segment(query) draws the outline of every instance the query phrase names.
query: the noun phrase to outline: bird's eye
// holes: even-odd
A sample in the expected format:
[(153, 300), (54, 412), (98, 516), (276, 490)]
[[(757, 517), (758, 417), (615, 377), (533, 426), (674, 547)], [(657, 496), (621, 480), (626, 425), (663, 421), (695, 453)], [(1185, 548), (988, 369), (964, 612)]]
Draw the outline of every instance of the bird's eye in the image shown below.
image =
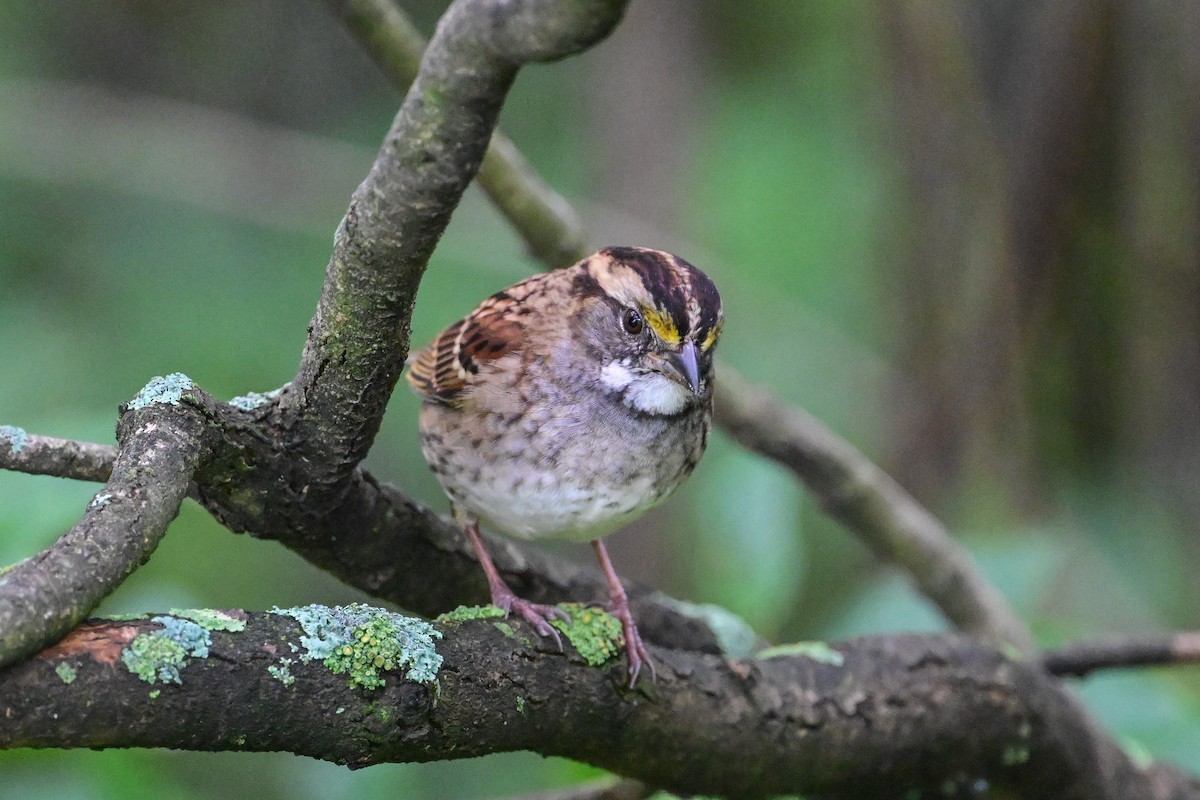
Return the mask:
[(644, 327), (644, 320), (641, 314), (635, 308), (626, 308), (622, 315), (622, 325), (625, 331), (631, 335), (637, 335), (641, 333)]

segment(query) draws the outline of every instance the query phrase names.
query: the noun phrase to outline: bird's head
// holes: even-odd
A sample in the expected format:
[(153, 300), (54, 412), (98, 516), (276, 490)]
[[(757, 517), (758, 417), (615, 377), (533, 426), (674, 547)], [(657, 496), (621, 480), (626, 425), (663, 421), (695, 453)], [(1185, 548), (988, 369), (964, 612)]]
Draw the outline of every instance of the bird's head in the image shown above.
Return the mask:
[(584, 260), (576, 289), (590, 300), (585, 319), (590, 350), (598, 357), (601, 383), (606, 391), (618, 395), (628, 407), (643, 414), (671, 416), (707, 403), (712, 394), (713, 352), (722, 330), (723, 315), (720, 297), (711, 280), (691, 264), (667, 252), (635, 247), (609, 247)]

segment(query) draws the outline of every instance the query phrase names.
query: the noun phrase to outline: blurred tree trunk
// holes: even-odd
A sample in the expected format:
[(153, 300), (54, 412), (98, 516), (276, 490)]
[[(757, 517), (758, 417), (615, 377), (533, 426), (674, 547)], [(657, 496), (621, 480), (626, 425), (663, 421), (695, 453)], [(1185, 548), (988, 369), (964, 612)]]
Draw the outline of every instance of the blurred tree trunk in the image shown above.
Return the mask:
[(919, 496), (929, 499), (978, 479), (1004, 487), (1027, 512), (1051, 498), (1056, 474), (1070, 483), (1131, 479), (1112, 472), (1118, 455), (1136, 454), (1142, 485), (1156, 486), (1195, 512), (1200, 499), (1200, 279), (1198, 273), (1197, 176), (1200, 172), (1200, 62), (1194, 44), (1200, 31), (1200, 7), (1190, 4), (1066, 0), (1052, 4), (1016, 2), (962, 5), (892, 3), (879, 30), (892, 66), (899, 153), (906, 166), (908, 215), (897, 222), (896, 312), (903, 320), (899, 357), (915, 391), (897, 421), (894, 469)]

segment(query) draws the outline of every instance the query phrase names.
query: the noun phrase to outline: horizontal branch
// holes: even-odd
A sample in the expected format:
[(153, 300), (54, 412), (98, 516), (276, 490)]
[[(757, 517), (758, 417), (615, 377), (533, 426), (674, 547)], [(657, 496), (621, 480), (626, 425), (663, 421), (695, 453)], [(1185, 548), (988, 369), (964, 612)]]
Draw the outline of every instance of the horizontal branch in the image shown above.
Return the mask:
[(1083, 676), (1098, 670), (1144, 666), (1159, 666), (1200, 663), (1200, 632), (1186, 632), (1107, 637), (1095, 640), (1075, 643), (1043, 653), (1041, 659), (1044, 666), (1050, 673), (1061, 676)]
[[(389, 672), (377, 674), (379, 689), (353, 669), (341, 675), (330, 670), (346, 662), (319, 658), (378, 645), (379, 628), (347, 639), (306, 640), (292, 616), (234, 612), (214, 627), (191, 611), (181, 620), (88, 623), (58, 645), (0, 674), (0, 747), (187, 747), (200, 750), (283, 750), (354, 766), (390, 761), (428, 761), (527, 749), (579, 759), (676, 792), (756, 797), (784, 793), (833, 796), (975, 796), (987, 786), (1031, 799), (1100, 800), (1200, 797), (1200, 785), (1161, 765), (1142, 770), (1103, 735), (1074, 699), (1038, 666), (1009, 660), (998, 650), (958, 636), (873, 637), (805, 648), (765, 660), (731, 660), (697, 654), (658, 651), (659, 680), (634, 693), (624, 687), (619, 657), (593, 668), (571, 647), (561, 655), (521, 622), (483, 619), (440, 625), (438, 688)], [(394, 659), (430, 657), (403, 620), (394, 623), (409, 643)], [(176, 672), (159, 672), (129, 651), (169, 653)], [(187, 657), (160, 643), (182, 641)]]
[(111, 475), (118, 451), (114, 446), (31, 434), (11, 426), (0, 426), (0, 469), (36, 475), (46, 475), (87, 481), (104, 482)]
[[(45, 550), (10, 567), (0, 578), (0, 666), (12, 663), (53, 642), (75, 627), (124, 579), (146, 561), (174, 519), (209, 446), (204, 416), (184, 396), (202, 402), (202, 395), (182, 376), (154, 380), (133, 400), (117, 426), (119, 449), (109, 481), (90, 503), (79, 522)], [(37, 445), (33, 459), (46, 466), (71, 460), (62, 453), (94, 452), (94, 448), (32, 436), (25, 447)]]

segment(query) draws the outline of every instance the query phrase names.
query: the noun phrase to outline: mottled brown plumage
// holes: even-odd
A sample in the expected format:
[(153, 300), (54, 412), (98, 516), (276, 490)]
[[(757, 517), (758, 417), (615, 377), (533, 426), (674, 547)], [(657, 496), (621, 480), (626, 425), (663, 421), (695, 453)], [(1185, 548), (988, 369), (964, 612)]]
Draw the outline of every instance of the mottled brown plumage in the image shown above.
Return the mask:
[(711, 281), (688, 263), (667, 253), (641, 248), (608, 248), (566, 269), (534, 276), (488, 298), (467, 317), (453, 324), (413, 357), (407, 379), (424, 401), (420, 416), (422, 452), (450, 499), (455, 513), (486, 571), (495, 604), (530, 621), (542, 635), (557, 635), (546, 621), (563, 612), (516, 598), (497, 574), (478, 535), (477, 520), (485, 519), (509, 535), (527, 539), (560, 538), (592, 541), (609, 580), (614, 613), (623, 621), (631, 682), (649, 659), (629, 612), (625, 594), (609, 563), (600, 538), (660, 502), (688, 476), (704, 451), (712, 416), (712, 352), (723, 326), (720, 298)]

